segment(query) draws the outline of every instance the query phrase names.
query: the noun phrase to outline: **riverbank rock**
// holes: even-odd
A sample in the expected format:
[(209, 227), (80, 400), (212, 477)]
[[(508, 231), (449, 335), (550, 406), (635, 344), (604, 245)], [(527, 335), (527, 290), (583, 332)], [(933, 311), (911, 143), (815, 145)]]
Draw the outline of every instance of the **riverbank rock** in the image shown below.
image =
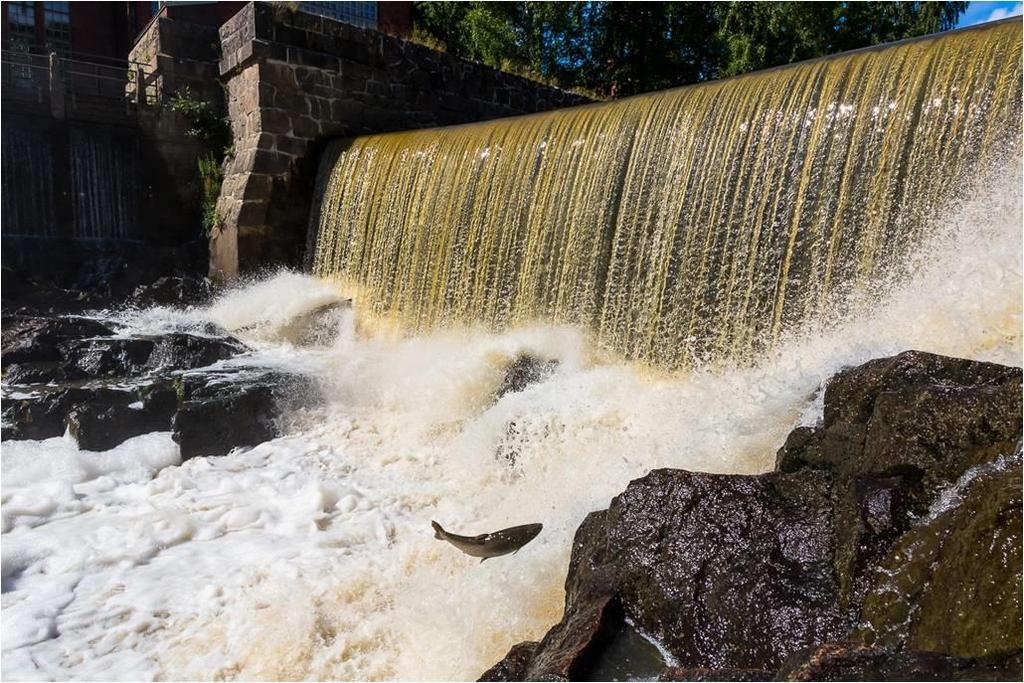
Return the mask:
[(887, 650), (853, 643), (829, 643), (824, 645), (794, 654), (778, 672), (774, 680), (791, 681), (994, 681), (1015, 680), (1020, 678), (1021, 662), (1020, 652), (986, 658), (964, 659), (932, 652)]
[(215, 291), (213, 284), (208, 278), (204, 278), (189, 276), (163, 276), (151, 283), (137, 286), (130, 296), (130, 303), (136, 307), (143, 308), (158, 306), (169, 306), (180, 307), (205, 304), (212, 299)]
[(61, 436), (66, 430), (65, 418), (76, 406), (84, 404), (91, 400), (96, 390), (75, 387), (69, 388), (50, 387), (40, 390), (28, 392), (16, 391), (4, 396), (2, 419), (2, 440), (32, 439), (38, 440)]
[(108, 450), (130, 437), (149, 432), (172, 430), (172, 418), (179, 408), (179, 399), (171, 379), (173, 374), (208, 367), (246, 352), (248, 348), (236, 339), (226, 336), (203, 336), (182, 332), (136, 337), (117, 336), (117, 330), (107, 323), (81, 316), (41, 316), (5, 315), (3, 335), (3, 439), (46, 439), (69, 432), (83, 450)]
[(2, 346), (2, 367), (6, 370), (10, 365), (31, 362), (56, 362), (62, 360), (61, 345), (71, 341), (95, 337), (106, 337), (114, 334), (114, 330), (102, 322), (88, 318), (75, 316), (43, 317), (20, 315), (4, 315), (3, 319)]
[[(793, 431), (778, 455), (777, 472), (754, 476), (701, 474), (677, 470), (656, 470), (630, 484), (604, 511), (591, 513), (576, 531), (568, 573), (564, 616), (538, 643), (522, 643), (486, 674), (494, 680), (586, 680), (624, 619), (660, 643), (674, 661), (661, 675), (668, 680), (727, 680), (734, 675), (808, 676), (828, 680), (986, 675), (979, 658), (1002, 662), (1000, 672), (1019, 676), (1021, 631), (1021, 369), (909, 351), (843, 371), (827, 382), (822, 423)], [(836, 641), (849, 643), (815, 653), (815, 649)]]
[(142, 386), (128, 391), (94, 391), (89, 395), (88, 400), (77, 403), (67, 414), (65, 421), (68, 431), (82, 450), (99, 451), (111, 449), (129, 438), (150, 432), (170, 430), (173, 417), (178, 407), (177, 395), (171, 382), (165, 380)]
[(186, 374), (179, 382), (180, 403), (173, 421), (173, 438), (179, 445), (183, 461), (192, 457), (224, 455), (237, 447), (253, 446), (276, 437), (280, 434), (279, 416), (290, 409), (312, 402), (317, 396), (316, 384), (310, 378), (276, 371), (255, 372), (248, 370), (231, 372)]

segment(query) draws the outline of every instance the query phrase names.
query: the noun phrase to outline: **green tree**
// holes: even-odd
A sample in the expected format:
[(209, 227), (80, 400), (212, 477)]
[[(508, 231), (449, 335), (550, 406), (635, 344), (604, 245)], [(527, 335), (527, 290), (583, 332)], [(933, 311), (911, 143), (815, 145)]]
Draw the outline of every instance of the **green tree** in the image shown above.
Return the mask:
[(461, 57), (537, 77), (562, 86), (588, 89), (601, 96), (616, 97), (716, 78), (952, 28), (969, 3), (963, 2), (418, 2), (413, 4), (416, 35)]

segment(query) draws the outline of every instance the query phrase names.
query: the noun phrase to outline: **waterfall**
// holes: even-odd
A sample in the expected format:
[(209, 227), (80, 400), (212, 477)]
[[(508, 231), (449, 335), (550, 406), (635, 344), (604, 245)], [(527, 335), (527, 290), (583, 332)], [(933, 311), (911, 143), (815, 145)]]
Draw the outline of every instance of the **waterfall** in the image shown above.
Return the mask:
[(670, 367), (755, 357), (799, 327), (830, 322), (872, 291), (888, 286), (912, 267), (911, 255), (938, 216), (958, 206), (977, 173), (1020, 149), (1022, 24), (1010, 21), (848, 53), (739, 77), (574, 108), (457, 127), (367, 136), (332, 142), (323, 159), (311, 225), (311, 263), (314, 274), (339, 280), (354, 293), (362, 310), (412, 333), (454, 325), (479, 325), (498, 330), (538, 322), (569, 323), (591, 332), (596, 343), (623, 356)]

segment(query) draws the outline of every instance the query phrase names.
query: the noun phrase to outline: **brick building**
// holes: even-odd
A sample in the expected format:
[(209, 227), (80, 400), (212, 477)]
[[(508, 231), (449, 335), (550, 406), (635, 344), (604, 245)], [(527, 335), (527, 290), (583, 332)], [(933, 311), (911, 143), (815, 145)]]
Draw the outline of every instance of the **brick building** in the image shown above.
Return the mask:
[[(218, 27), (239, 11), (245, 2), (139, 2), (135, 1), (55, 2), (14, 1), (2, 3), (2, 49), (20, 52), (58, 53), (67, 56), (80, 55), (125, 59), (141, 32), (157, 14), (170, 18)], [(295, 2), (305, 12), (396, 35), (407, 36), (411, 31), (411, 2)]]

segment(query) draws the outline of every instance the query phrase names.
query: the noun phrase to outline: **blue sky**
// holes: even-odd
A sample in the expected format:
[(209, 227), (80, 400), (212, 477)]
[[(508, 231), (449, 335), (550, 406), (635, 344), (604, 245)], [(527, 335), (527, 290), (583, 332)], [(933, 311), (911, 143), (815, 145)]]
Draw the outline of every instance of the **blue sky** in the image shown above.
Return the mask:
[(969, 3), (967, 10), (960, 18), (958, 27), (969, 26), (1012, 16), (1020, 16), (1022, 12), (1022, 2), (984, 2), (974, 1)]

